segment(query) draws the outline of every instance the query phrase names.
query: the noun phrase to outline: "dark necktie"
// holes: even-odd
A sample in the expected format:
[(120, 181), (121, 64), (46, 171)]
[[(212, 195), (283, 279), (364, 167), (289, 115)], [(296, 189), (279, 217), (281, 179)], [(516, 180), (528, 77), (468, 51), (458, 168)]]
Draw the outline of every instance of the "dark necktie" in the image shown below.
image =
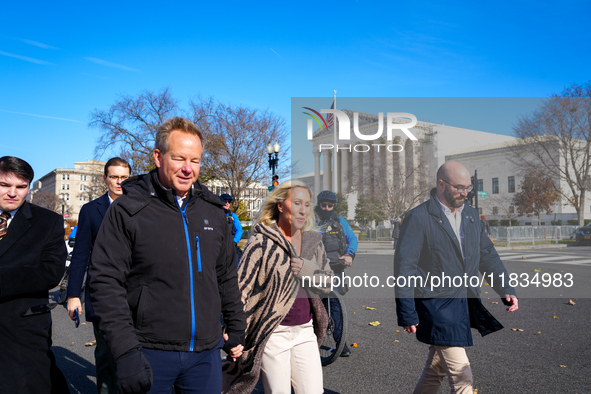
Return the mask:
[(0, 216), (0, 240), (6, 235), (7, 231), (7, 222), (8, 220), (11, 216), (11, 214), (7, 212), (3, 212)]

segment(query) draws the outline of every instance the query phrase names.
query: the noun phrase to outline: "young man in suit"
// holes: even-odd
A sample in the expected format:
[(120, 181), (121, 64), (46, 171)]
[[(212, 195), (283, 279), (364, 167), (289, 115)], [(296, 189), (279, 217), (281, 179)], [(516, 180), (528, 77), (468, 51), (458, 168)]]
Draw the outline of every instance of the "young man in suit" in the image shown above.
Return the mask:
[[(107, 193), (83, 206), (80, 212), (75, 244), (71, 260), (67, 294), (68, 294), (67, 309), (71, 319), (75, 321), (75, 311), (82, 312), (80, 297), (85, 274), (90, 261), (93, 246), (104, 216), (111, 203), (123, 194), (121, 183), (130, 176), (131, 168), (127, 162), (119, 157), (109, 159), (105, 165), (103, 179), (108, 189)], [(85, 300), (86, 320), (92, 322), (96, 340), (95, 355), (95, 360), (97, 384), (97, 390), (99, 394), (117, 394), (116, 373), (116, 365), (102, 335), (98, 329), (98, 324), (88, 294), (90, 289), (86, 285), (85, 294)]]
[(65, 378), (57, 366), (51, 348), (51, 309), (56, 304), (48, 304), (48, 291), (58, 285), (65, 270), (66, 253), (63, 218), (58, 214), (26, 202), (34, 172), (28, 163), (16, 157), (5, 156), (0, 159), (0, 392), (24, 394), (60, 394), (69, 392)]

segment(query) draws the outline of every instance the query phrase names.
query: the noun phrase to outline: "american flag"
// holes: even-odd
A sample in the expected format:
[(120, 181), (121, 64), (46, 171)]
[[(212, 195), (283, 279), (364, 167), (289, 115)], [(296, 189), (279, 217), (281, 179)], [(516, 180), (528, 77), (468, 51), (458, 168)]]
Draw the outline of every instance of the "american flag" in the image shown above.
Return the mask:
[[(328, 126), (329, 128), (333, 126), (334, 122), (334, 114), (330, 113), (327, 116), (327, 120)], [(335, 104), (336, 100), (333, 99), (333, 103), (330, 109), (335, 109)]]

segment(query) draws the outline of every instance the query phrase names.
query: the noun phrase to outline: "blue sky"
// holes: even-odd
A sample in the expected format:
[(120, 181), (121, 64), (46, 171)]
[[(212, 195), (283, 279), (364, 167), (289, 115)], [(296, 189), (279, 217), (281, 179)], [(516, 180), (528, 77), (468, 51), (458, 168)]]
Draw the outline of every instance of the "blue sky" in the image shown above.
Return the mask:
[[(463, 2), (449, 5), (438, 2), (408, 3), (355, 1), (323, 2), (169, 2), (72, 2), (50, 3), (37, 1), (24, 3), (12, 2), (3, 4), (0, 21), (0, 155), (16, 155), (32, 163), (38, 178), (57, 167), (72, 167), (74, 162), (94, 158), (94, 148), (99, 131), (87, 128), (92, 109), (107, 109), (120, 94), (136, 95), (145, 89), (158, 90), (168, 86), (184, 106), (190, 97), (211, 95), (224, 102), (268, 109), (291, 123), (291, 97), (331, 97), (335, 88), (342, 97), (542, 97), (559, 92), (569, 83), (590, 81), (590, 32), (584, 18), (591, 10), (588, 1), (494, 3)], [(431, 119), (461, 127), (466, 126), (427, 116)]]

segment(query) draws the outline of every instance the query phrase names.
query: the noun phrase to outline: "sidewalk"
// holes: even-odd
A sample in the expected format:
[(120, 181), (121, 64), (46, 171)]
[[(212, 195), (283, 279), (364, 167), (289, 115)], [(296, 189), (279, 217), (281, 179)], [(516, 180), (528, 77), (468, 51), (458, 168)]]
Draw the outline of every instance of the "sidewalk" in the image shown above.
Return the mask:
[[(357, 254), (394, 254), (393, 246), (393, 242), (389, 241), (383, 242), (360, 242), (358, 247)], [(517, 250), (540, 249), (546, 249), (565, 248), (569, 246), (565, 244), (553, 244), (549, 245), (538, 245), (534, 246), (530, 245), (503, 247), (496, 247), (497, 252), (504, 251)]]

